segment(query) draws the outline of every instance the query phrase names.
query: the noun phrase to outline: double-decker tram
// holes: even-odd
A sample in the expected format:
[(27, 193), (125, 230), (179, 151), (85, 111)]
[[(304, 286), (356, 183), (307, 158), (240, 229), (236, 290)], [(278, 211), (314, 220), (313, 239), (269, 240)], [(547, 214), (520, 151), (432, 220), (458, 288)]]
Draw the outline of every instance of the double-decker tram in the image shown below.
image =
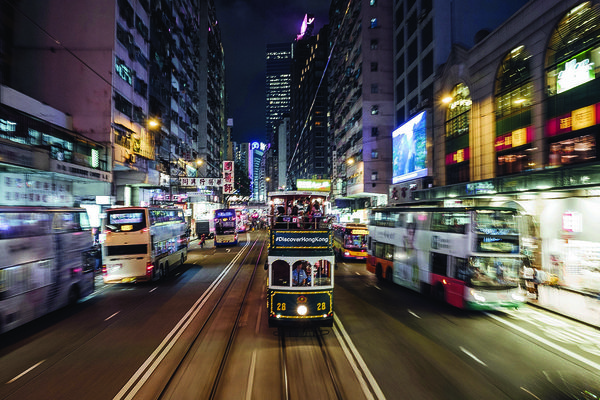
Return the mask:
[(214, 224), (215, 228), (214, 241), (214, 246), (238, 245), (237, 217), (235, 209), (218, 209), (214, 211)]
[(338, 259), (366, 260), (367, 256), (367, 240), (369, 232), (366, 224), (354, 223), (338, 223), (333, 225), (333, 233), (334, 231), (333, 243), (334, 253)]
[(94, 276), (95, 258), (93, 254), (93, 235), (86, 210), (81, 208), (11, 207), (2, 205), (0, 212), (0, 333), (8, 331), (91, 294), (94, 290)]
[(175, 268), (184, 264), (187, 258), (189, 231), (182, 208), (146, 207), (120, 207), (106, 210), (103, 233), (104, 237), (102, 245), (103, 265), (103, 278), (105, 283), (123, 283), (156, 280), (167, 276)]
[(492, 207), (437, 208), (412, 208), (390, 207), (386, 208), (375, 208), (370, 211), (367, 269), (378, 277), (417, 291), (432, 295), (454, 306), (466, 309), (489, 310), (518, 307), (524, 303), (524, 294), (519, 282), (519, 274), (524, 262), (520, 251), (519, 214), (515, 209)]
[[(333, 326), (333, 296), (335, 259), (332, 245), (333, 233), (322, 208), (318, 211), (305, 211), (304, 204), (318, 204), (323, 205), (325, 198), (322, 193), (300, 192), (273, 192), (268, 194), (273, 205), (277, 204), (280, 212), (276, 215), (271, 215), (270, 239), (267, 263), (264, 268), (268, 270), (267, 295), (268, 318), (270, 327)], [(295, 211), (291, 215), (282, 210), (284, 204)], [(294, 206), (302, 210), (297, 213)]]

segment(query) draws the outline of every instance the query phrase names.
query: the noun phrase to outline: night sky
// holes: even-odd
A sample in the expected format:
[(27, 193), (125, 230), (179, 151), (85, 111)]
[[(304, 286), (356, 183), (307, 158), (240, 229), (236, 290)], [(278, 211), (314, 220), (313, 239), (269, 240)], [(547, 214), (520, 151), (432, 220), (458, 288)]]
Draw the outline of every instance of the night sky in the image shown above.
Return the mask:
[(266, 44), (271, 43), (291, 43), (300, 29), (300, 26), (305, 14), (315, 14), (315, 34), (327, 23), (330, 1), (326, 0), (214, 0), (225, 53), (227, 91), (229, 98), (229, 117), (234, 119), (233, 136), (232, 140), (239, 142), (266, 141), (265, 126), (265, 94)]

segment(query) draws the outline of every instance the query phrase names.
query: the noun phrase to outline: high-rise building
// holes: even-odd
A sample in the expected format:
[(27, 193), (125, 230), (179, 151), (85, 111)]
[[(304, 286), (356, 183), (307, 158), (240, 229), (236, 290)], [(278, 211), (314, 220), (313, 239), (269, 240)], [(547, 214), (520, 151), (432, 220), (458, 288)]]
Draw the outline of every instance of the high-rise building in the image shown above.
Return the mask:
[(267, 44), (266, 55), (266, 127), (267, 141), (273, 143), (276, 136), (276, 126), (285, 114), (289, 113), (290, 109), (290, 90), (291, 54), (292, 44), (291, 43), (285, 43)]
[(329, 82), (329, 131), (333, 138), (331, 149), (334, 168), (332, 172), (332, 195), (338, 208), (364, 209), (366, 205), (384, 204), (387, 200), (388, 189), (391, 182), (391, 133), (393, 126), (393, 99), (392, 80), (393, 76), (392, 61), (393, 57), (392, 38), (393, 25), (392, 12), (392, 0), (359, 0), (350, 2), (343, 0), (333, 0), (330, 8), (331, 44), (333, 48), (328, 72)]
[[(412, 198), (406, 194), (429, 186), (432, 181), (432, 173), (435, 163), (446, 163), (447, 184), (469, 181), (469, 156), (463, 152), (468, 146), (468, 138), (462, 134), (457, 134), (446, 141), (446, 159), (434, 159), (431, 153), (433, 142), (431, 135), (433, 128), (432, 112), (439, 101), (434, 95), (434, 83), (441, 65), (447, 62), (453, 48), (458, 48), (458, 53), (474, 46), (492, 30), (499, 26), (528, 1), (518, 0), (487, 1), (484, 6), (476, 0), (432, 0), (404, 1), (394, 0), (393, 11), (394, 19), (393, 34), (394, 46), (393, 63), (394, 73), (392, 86), (394, 90), (394, 129), (399, 127), (421, 112), (426, 111), (424, 115), (428, 140), (422, 144), (423, 167), (428, 171), (425, 176), (411, 167), (406, 170), (396, 165), (392, 177), (394, 183), (390, 191), (408, 201)], [(450, 122), (456, 125), (455, 133), (467, 131), (459, 125), (466, 123), (467, 113), (456, 109), (457, 118)], [(396, 164), (401, 157), (397, 151)], [(391, 132), (387, 131), (382, 133), (389, 137)], [(457, 95), (469, 97), (467, 93)]]
[(279, 168), (281, 164), (280, 160), (286, 158), (286, 150), (285, 145), (281, 145), (278, 139), (278, 129), (284, 117), (289, 116), (290, 106), (291, 53), (292, 46), (291, 42), (285, 43), (267, 44), (266, 57), (266, 130), (267, 140), (270, 145), (269, 149), (265, 155), (265, 163), (268, 191), (281, 185), (285, 185), (285, 182), (279, 183)]
[(330, 160), (328, 156), (329, 140), (327, 129), (327, 93), (328, 83), (324, 76), (326, 66), (329, 53), (329, 28), (326, 24), (317, 35), (312, 35), (312, 26), (314, 19), (308, 14), (303, 25), (306, 29), (301, 32), (293, 43), (292, 58), (290, 130), (289, 151), (287, 157), (288, 166), (286, 187), (295, 188), (297, 179), (328, 179), (330, 174)]
[(21, 12), (15, 13), (10, 73), (6, 83), (19, 92), (52, 106), (71, 116), (73, 130), (85, 138), (102, 144), (109, 149), (101, 160), (113, 174), (111, 193), (119, 204), (142, 204), (187, 191), (179, 186), (179, 177), (198, 175), (198, 158), (204, 158), (203, 168), (213, 168), (216, 175), (220, 171), (221, 149), (225, 132), (223, 53), (217, 26), (213, 1), (194, 2), (190, 0), (175, 1), (121, 0), (99, 2), (88, 0), (50, 0), (42, 3), (26, 0), (17, 4)]

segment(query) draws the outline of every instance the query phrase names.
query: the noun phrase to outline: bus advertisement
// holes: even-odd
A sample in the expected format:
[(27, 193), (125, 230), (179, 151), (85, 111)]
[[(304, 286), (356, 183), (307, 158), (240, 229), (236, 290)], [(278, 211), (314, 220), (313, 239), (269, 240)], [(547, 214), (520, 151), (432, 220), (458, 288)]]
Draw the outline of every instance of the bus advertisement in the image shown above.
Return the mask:
[(103, 266), (103, 277), (105, 283), (123, 283), (156, 280), (162, 278), (166, 278), (173, 269), (184, 264), (187, 258), (189, 231), (182, 208), (145, 207), (125, 207), (106, 210), (106, 218), (104, 222), (104, 240), (102, 244)]

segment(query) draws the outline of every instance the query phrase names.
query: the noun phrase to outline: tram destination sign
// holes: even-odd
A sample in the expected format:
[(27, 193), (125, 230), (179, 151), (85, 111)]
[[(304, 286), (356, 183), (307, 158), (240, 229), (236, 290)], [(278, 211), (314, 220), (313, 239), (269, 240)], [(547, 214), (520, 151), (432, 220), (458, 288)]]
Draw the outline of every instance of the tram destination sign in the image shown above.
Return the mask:
[(329, 231), (325, 230), (305, 231), (279, 230), (273, 230), (271, 236), (271, 249), (327, 249), (331, 248), (332, 238)]

